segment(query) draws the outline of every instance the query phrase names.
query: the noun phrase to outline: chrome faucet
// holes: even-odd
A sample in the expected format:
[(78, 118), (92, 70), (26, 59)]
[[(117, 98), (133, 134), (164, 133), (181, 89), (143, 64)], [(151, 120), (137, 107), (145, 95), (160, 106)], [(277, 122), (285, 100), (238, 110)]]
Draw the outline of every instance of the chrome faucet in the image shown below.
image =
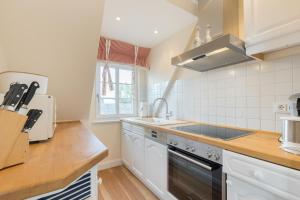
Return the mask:
[[(153, 102), (153, 110), (152, 114), (153, 118), (155, 115), (154, 111), (154, 107), (157, 101), (160, 101), (165, 102), (166, 106), (166, 112), (165, 117), (168, 121), (169, 119), (172, 115), (172, 114), (171, 110), (170, 113), (168, 109), (168, 104), (166, 99), (164, 98), (156, 98)], [(159, 110), (159, 107), (158, 108)]]

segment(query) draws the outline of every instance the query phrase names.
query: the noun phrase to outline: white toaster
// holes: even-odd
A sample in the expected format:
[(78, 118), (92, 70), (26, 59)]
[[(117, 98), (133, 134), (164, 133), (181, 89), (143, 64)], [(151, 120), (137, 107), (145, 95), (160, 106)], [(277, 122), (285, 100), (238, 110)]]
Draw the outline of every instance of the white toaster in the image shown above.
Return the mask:
[[(41, 141), (46, 140), (53, 137), (56, 125), (56, 108), (55, 99), (53, 96), (41, 94), (35, 94), (35, 95), (32, 100), (28, 106), (28, 110), (33, 109), (38, 109), (43, 110), (43, 112), (41, 116), (30, 131), (29, 134), (29, 140), (33, 142), (34, 141)], [(0, 102), (2, 102), (4, 97), (4, 93), (0, 93)]]

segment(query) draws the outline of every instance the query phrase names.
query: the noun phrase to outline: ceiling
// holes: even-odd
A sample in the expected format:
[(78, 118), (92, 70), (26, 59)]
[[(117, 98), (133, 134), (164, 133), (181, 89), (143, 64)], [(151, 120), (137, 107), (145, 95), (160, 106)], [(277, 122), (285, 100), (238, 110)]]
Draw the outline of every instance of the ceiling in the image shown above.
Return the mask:
[[(102, 28), (101, 33), (102, 36), (127, 42), (136, 45), (144, 47), (153, 47), (177, 32), (197, 21), (197, 18), (189, 12), (183, 10), (166, 0), (107, 0), (105, 4)], [(120, 21), (116, 21), (116, 17), (120, 17)], [(157, 35), (153, 32), (157, 30)]]

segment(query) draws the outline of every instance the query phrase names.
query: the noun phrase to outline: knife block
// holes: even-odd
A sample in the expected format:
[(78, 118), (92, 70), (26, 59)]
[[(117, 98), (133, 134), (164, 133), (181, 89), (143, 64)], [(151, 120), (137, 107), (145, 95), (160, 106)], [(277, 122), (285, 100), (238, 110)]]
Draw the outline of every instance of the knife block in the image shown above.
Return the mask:
[(29, 144), (28, 133), (23, 133), (22, 130), (25, 123), (28, 117), (18, 114), (18, 113), (0, 109), (0, 169), (1, 169), (18, 164), (23, 163), (27, 160), (29, 152)]

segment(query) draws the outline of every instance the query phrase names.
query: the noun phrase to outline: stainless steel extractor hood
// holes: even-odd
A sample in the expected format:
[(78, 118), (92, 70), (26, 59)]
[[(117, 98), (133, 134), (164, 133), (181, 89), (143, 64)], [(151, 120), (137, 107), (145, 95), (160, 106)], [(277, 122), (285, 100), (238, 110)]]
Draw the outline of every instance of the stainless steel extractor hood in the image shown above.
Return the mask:
[(252, 60), (252, 58), (246, 55), (245, 47), (243, 41), (233, 35), (227, 34), (200, 46), (186, 52), (178, 56), (172, 58), (172, 65), (174, 65), (202, 72), (222, 67), (239, 63), (247, 61)]

